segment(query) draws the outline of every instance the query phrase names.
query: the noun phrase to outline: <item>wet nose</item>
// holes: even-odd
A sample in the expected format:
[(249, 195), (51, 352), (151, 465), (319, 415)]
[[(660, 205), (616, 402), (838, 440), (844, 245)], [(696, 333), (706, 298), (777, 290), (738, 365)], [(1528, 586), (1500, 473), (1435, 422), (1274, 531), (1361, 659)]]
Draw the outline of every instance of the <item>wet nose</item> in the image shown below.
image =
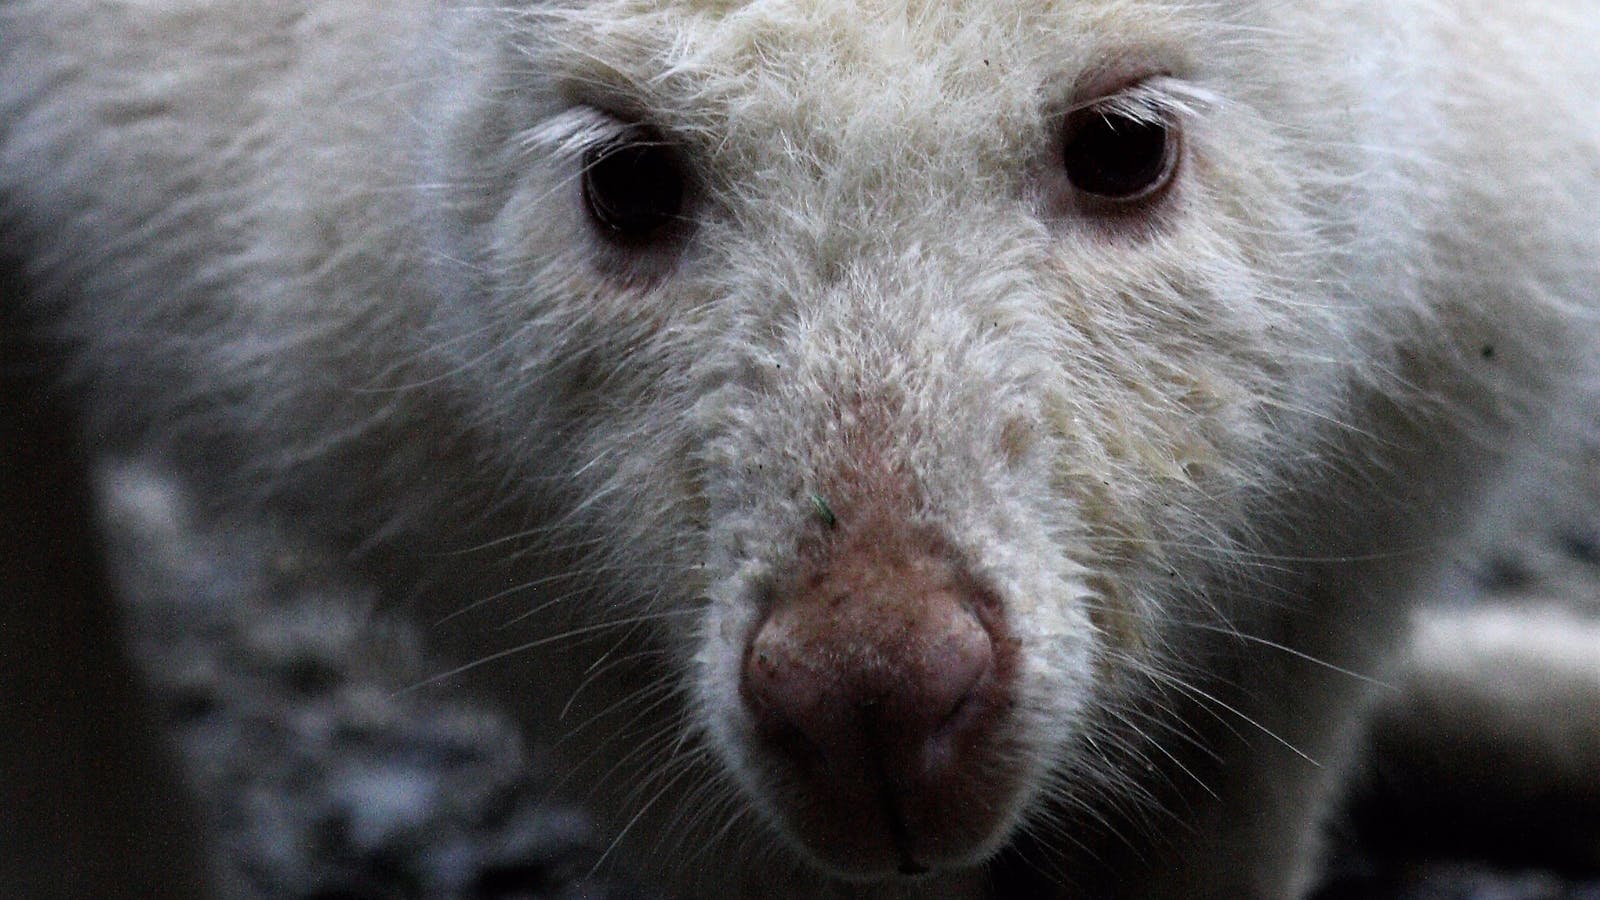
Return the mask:
[(742, 676), (744, 699), (762, 743), (804, 790), (804, 808), (795, 813), (803, 837), (818, 854), (848, 869), (919, 871), (926, 860), (953, 853), (988, 825), (983, 776), (974, 774), (992, 755), (1007, 692), (997, 644), (995, 601), (935, 539), (867, 533), (839, 542), (802, 580), (774, 600), (748, 642)]

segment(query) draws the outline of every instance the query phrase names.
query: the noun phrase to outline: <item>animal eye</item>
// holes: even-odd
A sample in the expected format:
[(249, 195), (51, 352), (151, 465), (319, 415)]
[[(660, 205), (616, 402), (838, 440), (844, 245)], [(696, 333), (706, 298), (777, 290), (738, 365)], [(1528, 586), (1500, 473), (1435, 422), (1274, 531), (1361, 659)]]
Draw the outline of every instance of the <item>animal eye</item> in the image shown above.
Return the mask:
[(675, 150), (657, 135), (641, 129), (588, 148), (583, 157), (583, 198), (590, 217), (607, 237), (622, 243), (640, 243), (648, 241), (679, 217), (683, 207), (685, 190), (683, 171)]
[(1122, 204), (1133, 203), (1155, 195), (1172, 180), (1178, 157), (1178, 130), (1176, 124), (1164, 117), (1133, 113), (1110, 104), (1100, 104), (1075, 111), (1066, 119), (1061, 160), (1068, 181), (1076, 191), (1091, 198)]

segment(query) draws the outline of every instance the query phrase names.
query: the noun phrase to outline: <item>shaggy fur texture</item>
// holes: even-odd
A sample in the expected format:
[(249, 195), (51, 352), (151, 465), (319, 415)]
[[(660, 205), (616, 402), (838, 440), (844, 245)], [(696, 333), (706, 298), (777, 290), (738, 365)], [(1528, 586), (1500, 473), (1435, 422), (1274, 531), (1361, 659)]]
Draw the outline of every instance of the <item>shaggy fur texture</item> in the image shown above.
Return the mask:
[[(1273, 0), (1023, 2), (608, 0), (538, 3), (11, 0), (0, 4), (0, 210), (95, 402), (101, 431), (167, 450), (241, 516), (264, 509), (353, 554), (464, 663), (429, 685), (473, 684), (517, 708), (569, 772), (564, 790), (599, 811), (617, 835), (614, 854), (695, 896), (982, 896), (981, 861), (1008, 844), (1064, 896), (1288, 898), (1304, 886), (1319, 805), (1368, 685), (1484, 481), (1559, 399), (1557, 385), (1585, 385), (1600, 246), (1600, 28), (1584, 3)], [(1000, 603), (1020, 661), (997, 743), (1017, 788), (989, 798), (1001, 824), (922, 880), (847, 884), (785, 834), (789, 796), (739, 694), (746, 640), (820, 529), (817, 501), (846, 526), (893, 507), (894, 527), (936, 534)], [(1183, 153), (1171, 190), (1130, 217), (1072, 201), (1057, 162), (1064, 114), (1136, 82), (1122, 102), (1175, 123)], [(673, 145), (689, 177), (683, 220), (647, 247), (612, 242), (586, 217), (580, 183), (587, 151), (642, 123)]]

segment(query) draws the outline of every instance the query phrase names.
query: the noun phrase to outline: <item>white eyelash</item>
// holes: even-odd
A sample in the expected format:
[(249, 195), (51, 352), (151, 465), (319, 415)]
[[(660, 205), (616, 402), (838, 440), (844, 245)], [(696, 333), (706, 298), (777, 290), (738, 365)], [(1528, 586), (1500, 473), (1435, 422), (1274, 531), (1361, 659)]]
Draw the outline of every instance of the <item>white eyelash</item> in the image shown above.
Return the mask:
[(516, 139), (518, 146), (529, 154), (580, 160), (588, 150), (619, 138), (630, 129), (628, 125), (597, 109), (587, 106), (577, 106), (553, 117), (519, 134)]
[(1084, 109), (1097, 108), (1106, 113), (1122, 116), (1138, 121), (1152, 123), (1197, 117), (1221, 104), (1221, 98), (1212, 92), (1176, 78), (1159, 77), (1149, 79), (1111, 95), (1083, 101), (1065, 110), (1063, 115), (1068, 115)]

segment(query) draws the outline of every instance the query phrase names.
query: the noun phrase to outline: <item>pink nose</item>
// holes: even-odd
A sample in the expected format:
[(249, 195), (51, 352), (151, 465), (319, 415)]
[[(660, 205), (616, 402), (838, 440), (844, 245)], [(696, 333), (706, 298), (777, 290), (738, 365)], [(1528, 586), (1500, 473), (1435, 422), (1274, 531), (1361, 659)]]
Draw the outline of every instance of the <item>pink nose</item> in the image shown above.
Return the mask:
[(922, 593), (911, 583), (863, 596), (838, 594), (820, 603), (790, 602), (773, 611), (751, 642), (745, 675), (755, 712), (763, 728), (773, 732), (792, 732), (833, 768), (860, 761), (882, 766), (894, 775), (927, 773), (949, 760), (953, 735), (960, 731), (963, 707), (994, 663), (991, 639), (959, 596), (945, 589)]
[(787, 808), (788, 822), (811, 851), (835, 867), (860, 874), (914, 873), (967, 852), (987, 834), (1004, 793), (993, 778), (996, 735), (1005, 713), (1009, 666), (995, 602), (936, 541), (880, 528), (840, 539), (811, 574), (774, 602), (749, 642), (743, 673), (744, 695), (762, 743), (797, 790)]

